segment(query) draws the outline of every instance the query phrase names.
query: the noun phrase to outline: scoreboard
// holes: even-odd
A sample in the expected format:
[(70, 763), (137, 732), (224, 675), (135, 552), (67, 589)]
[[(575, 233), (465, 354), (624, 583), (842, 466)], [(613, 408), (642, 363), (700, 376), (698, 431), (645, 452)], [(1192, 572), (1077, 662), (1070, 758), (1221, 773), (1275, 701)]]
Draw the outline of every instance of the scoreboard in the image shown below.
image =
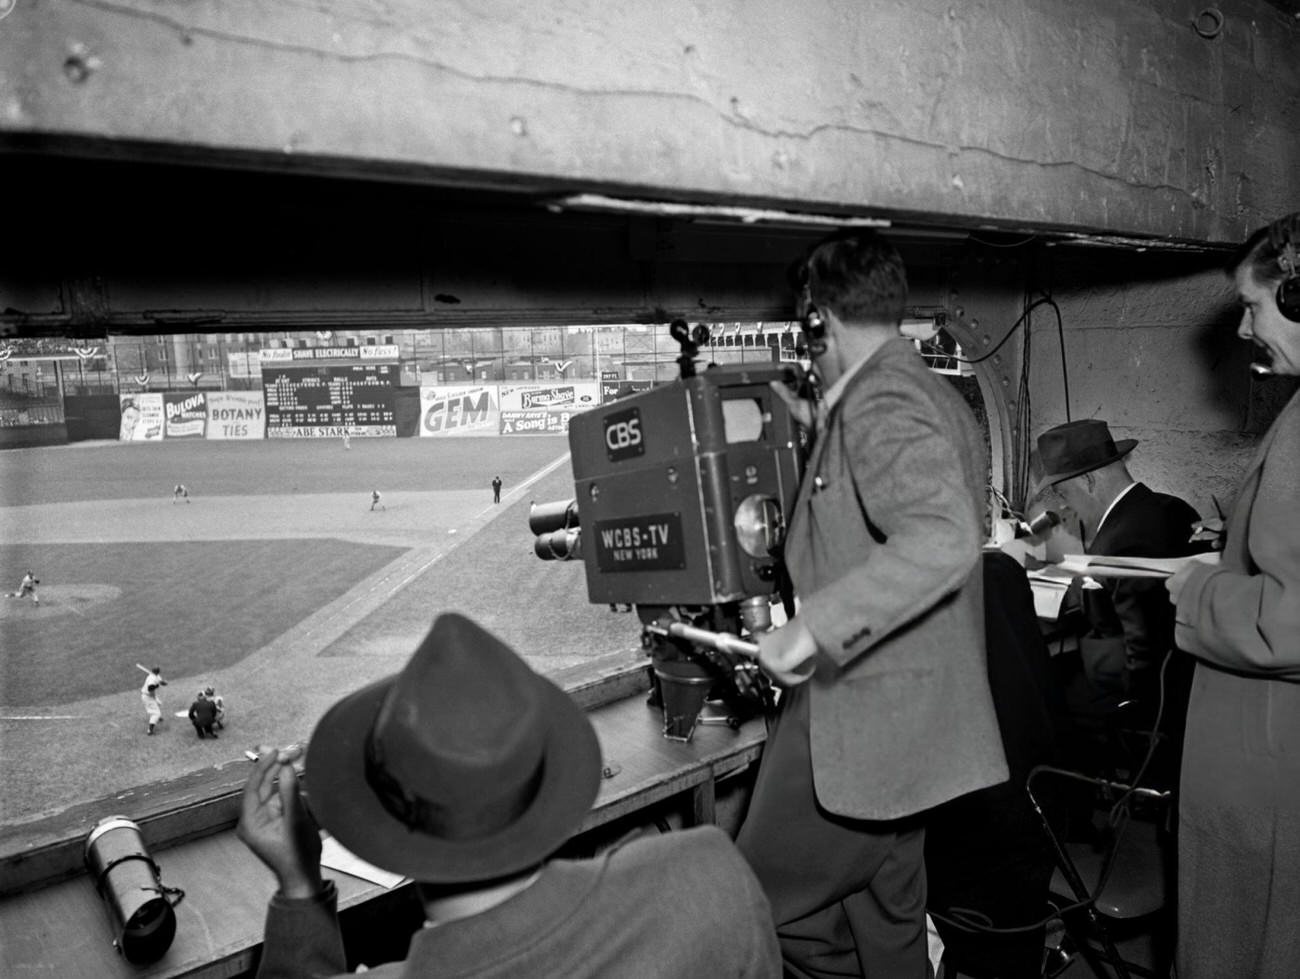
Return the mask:
[(384, 363), (372, 358), (332, 358), (318, 355), (335, 351), (293, 350), (294, 360), (263, 358), (261, 369), (266, 408), (266, 434), (269, 438), (340, 437), (346, 433), (355, 436), (395, 436), (394, 391), (399, 382), (399, 367), (396, 362)]

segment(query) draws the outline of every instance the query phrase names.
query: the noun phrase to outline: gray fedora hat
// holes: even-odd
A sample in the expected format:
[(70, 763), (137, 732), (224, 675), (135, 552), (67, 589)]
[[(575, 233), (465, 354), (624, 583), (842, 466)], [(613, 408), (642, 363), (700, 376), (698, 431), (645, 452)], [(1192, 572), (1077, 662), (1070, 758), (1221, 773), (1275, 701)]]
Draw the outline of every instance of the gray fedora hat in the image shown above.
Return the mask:
[(1105, 466), (1126, 456), (1139, 443), (1133, 439), (1114, 440), (1105, 421), (1097, 419), (1087, 419), (1067, 423), (1048, 429), (1038, 437), (1037, 446), (1043, 473), (1035, 491)]
[(576, 833), (595, 799), (600, 778), (601, 755), (597, 737), (584, 711), (562, 690), (533, 671), (509, 646), (461, 614), (441, 614), (402, 672), (376, 682), (338, 701), (321, 719), (308, 745), (309, 806), (317, 821), (348, 850), (379, 867), (432, 883), (469, 883), (503, 877), (538, 865)]

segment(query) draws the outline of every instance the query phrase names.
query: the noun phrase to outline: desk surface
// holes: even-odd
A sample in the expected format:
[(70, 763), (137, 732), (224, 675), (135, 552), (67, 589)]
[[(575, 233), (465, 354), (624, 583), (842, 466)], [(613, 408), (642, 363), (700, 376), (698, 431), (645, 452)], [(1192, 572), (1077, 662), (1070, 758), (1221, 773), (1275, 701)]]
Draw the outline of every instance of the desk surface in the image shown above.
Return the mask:
[[(83, 875), (36, 891), (0, 899), (0, 976), (72, 979), (154, 979), (179, 976), (228, 977), (250, 969), (261, 942), (266, 905), (276, 886), (272, 874), (237, 840), (233, 831), (226, 831), (154, 852), (166, 886), (184, 889), (186, 898), (176, 907), (177, 934), (168, 952), (158, 962), (145, 966), (130, 965), (115, 952), (108, 915), (89, 876)], [(662, 738), (660, 712), (647, 707), (644, 697), (634, 697), (590, 711), (610, 776), (602, 781), (597, 801), (581, 828), (588, 830), (703, 784), (759, 758), (765, 733), (762, 719), (751, 720), (736, 731), (724, 726), (699, 726), (691, 743), (672, 742)], [(383, 887), (327, 868), (324, 875), (337, 883), (342, 910), (387, 893)]]

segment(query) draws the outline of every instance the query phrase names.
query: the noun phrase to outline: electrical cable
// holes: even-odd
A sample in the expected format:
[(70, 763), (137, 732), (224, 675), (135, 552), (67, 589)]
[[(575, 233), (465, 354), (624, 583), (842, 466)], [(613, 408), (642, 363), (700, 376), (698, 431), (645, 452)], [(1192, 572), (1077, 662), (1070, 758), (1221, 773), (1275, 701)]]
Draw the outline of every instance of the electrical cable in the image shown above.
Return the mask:
[(1029, 482), (1031, 453), (1028, 434), (1032, 419), (1031, 398), (1029, 381), (1032, 371), (1031, 315), (1035, 304), (1030, 302), (1030, 293), (1026, 291), (1023, 301), (1026, 306), (1026, 326), (1022, 335), (1021, 368), (1016, 399), (1016, 414), (1012, 437), (1016, 438), (1016, 480), (1017, 498), (1025, 505), (1031, 489)]
[(1148, 737), (1148, 744), (1146, 752), (1136, 771), (1131, 777), (1129, 790), (1121, 795), (1110, 811), (1112, 820), (1120, 808), (1127, 805), (1128, 800), (1140, 785), (1141, 781), (1153, 759), (1160, 738), (1160, 726), (1163, 719), (1166, 703), (1166, 672), (1174, 652), (1172, 648), (1165, 653), (1159, 670), (1157, 708)]
[(976, 243), (987, 247), (1012, 249), (1022, 247), (1038, 240), (1038, 235), (1034, 234), (1029, 235), (1016, 242), (1004, 243), (1000, 243), (987, 240), (973, 234), (969, 236), (969, 240)]
[[(992, 925), (987, 915), (974, 909), (957, 907), (947, 909), (947, 913), (938, 912), (928, 909), (926, 913), (931, 917), (949, 924), (958, 929), (970, 933), (1013, 934), (1029, 932), (1042, 928), (1071, 912), (1085, 908), (1094, 902), (1090, 897), (1058, 909), (1034, 923), (1025, 925), (1000, 927)], [(961, 915), (954, 919), (953, 915)]]
[(952, 907), (944, 913), (926, 909), (930, 916), (969, 933), (1014, 934), (1034, 931), (1062, 918), (1066, 914), (1095, 905), (1098, 896), (1103, 893), (1111, 875), (1122, 838), (1132, 818), (1129, 800), (1141, 784), (1141, 780), (1152, 760), (1159, 740), (1160, 724), (1163, 718), (1166, 699), (1165, 676), (1174, 652), (1171, 648), (1166, 652), (1159, 671), (1157, 711), (1148, 738), (1147, 750), (1137, 770), (1129, 780), (1130, 784), (1111, 807), (1107, 816), (1107, 822), (1114, 832), (1102, 870), (1094, 887), (1086, 898), (1056, 909), (1050, 914), (1031, 924), (1017, 926), (995, 927), (985, 913), (970, 908)]
[[(1030, 452), (1026, 435), (1031, 419), (1029, 386), (1031, 345), (1029, 341), (1031, 330), (1026, 328), (1023, 339), (1020, 378), (1015, 416), (1012, 425), (1012, 437), (1016, 444), (1012, 467), (1012, 482), (1015, 499), (1026, 501), (1029, 493), (1028, 476)], [(1040, 297), (1030, 300), (1030, 292), (1026, 294), (1023, 312), (992, 348), (976, 358), (953, 357), (958, 363), (973, 365), (981, 363), (994, 356), (1005, 344), (1022, 324), (1030, 324), (1033, 310), (1045, 305), (1051, 308), (1055, 316), (1061, 362), (1063, 396), (1066, 422), (1072, 421), (1068, 372), (1064, 338), (1063, 319), (1059, 306), (1049, 293), (1040, 291)]]
[(1057, 320), (1058, 340), (1061, 359), (1063, 394), (1066, 419), (1067, 423), (1071, 421), (1069, 383), (1067, 363), (1064, 343), (1062, 318), (1059, 306), (1053, 301), (1049, 301)]
[(989, 351), (976, 358), (954, 357), (957, 362), (973, 365), (980, 363), (992, 357), (1006, 342), (1020, 325), (1028, 319), (1033, 310), (1043, 305), (1051, 306), (1056, 318), (1058, 338), (1061, 357), (1066, 420), (1071, 421), (1068, 374), (1063, 333), (1063, 321), (1059, 305), (1049, 295), (1045, 294), (1028, 304), (1022, 313), (998, 343)]
[(1038, 306), (1055, 302), (1049, 297), (1045, 296), (1026, 306), (1022, 313), (993, 348), (981, 356), (974, 358), (954, 357), (958, 362), (974, 365), (982, 362), (993, 356), (1005, 343)]
[(996, 486), (990, 485), (988, 490), (1001, 516), (1005, 517), (1009, 516), (1020, 520), (1024, 520), (1024, 514), (1013, 507), (1009, 499)]

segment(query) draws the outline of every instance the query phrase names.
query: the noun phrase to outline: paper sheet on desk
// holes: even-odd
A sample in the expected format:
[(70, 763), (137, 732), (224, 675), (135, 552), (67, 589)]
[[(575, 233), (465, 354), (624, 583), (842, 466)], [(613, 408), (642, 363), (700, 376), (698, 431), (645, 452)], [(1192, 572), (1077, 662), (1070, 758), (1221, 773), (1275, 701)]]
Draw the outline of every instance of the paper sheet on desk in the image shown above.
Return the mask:
[(332, 837), (326, 836), (322, 839), (321, 865), (390, 889), (408, 878), (402, 875), (384, 870), (366, 862), (347, 850)]
[(1217, 564), (1220, 556), (1217, 551), (1183, 557), (1158, 558), (1098, 555), (1066, 554), (1056, 566), (1070, 573), (1112, 578), (1135, 577), (1147, 577), (1166, 578), (1190, 563), (1202, 563)]
[(1059, 616), (1060, 608), (1073, 575), (1050, 565), (1041, 569), (1026, 572), (1033, 596), (1036, 615), (1041, 619), (1055, 621)]

